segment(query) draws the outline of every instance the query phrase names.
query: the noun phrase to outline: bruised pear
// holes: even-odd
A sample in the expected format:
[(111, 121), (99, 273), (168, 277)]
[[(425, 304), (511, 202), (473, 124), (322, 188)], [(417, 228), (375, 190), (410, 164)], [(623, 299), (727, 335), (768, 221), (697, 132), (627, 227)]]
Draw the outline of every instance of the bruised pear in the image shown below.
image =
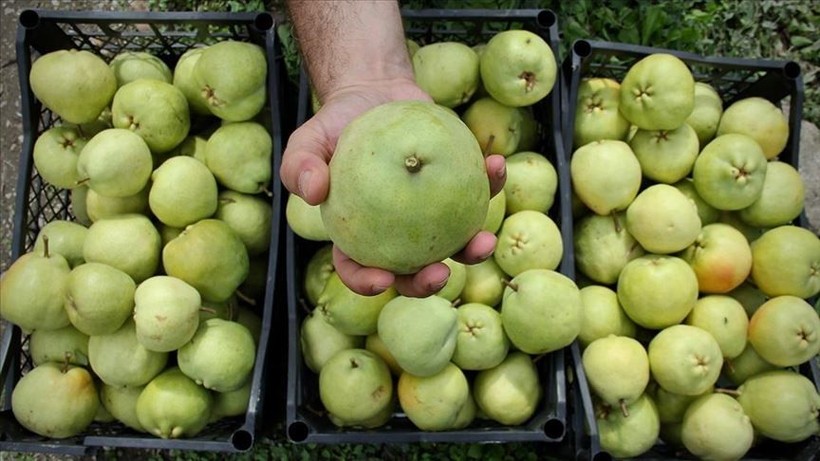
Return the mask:
[(417, 101), (397, 101), (376, 107), (359, 116), (345, 128), (340, 137), (329, 165), (331, 182), (327, 200), (320, 205), (322, 219), (331, 239), (343, 252), (362, 265), (382, 268), (398, 274), (414, 273), (431, 263), (441, 261), (461, 250), (481, 228), (486, 218), (489, 200), (489, 185), (483, 155), (474, 135), (450, 110), (432, 103)]
[(97, 119), (100, 114), (110, 103), (117, 89), (117, 81), (114, 73), (102, 58), (87, 50), (72, 49), (54, 51), (43, 55), (33, 62), (28, 76), (32, 91), (37, 98), (50, 110), (61, 117), (64, 121), (77, 124), (88, 123)]
[(137, 337), (141, 345), (152, 351), (167, 352), (178, 349), (187, 343), (195, 334), (199, 325), (199, 310), (201, 306), (201, 298), (199, 292), (193, 287), (181, 279), (172, 276), (158, 275), (145, 280), (137, 287), (134, 296), (134, 317)]

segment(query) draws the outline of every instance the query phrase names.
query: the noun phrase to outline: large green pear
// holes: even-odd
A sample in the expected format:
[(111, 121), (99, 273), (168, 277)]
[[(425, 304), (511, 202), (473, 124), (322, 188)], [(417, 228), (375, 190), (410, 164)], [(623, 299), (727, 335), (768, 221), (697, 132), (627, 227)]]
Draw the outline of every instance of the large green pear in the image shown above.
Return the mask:
[(521, 273), (511, 280), (505, 289), (501, 306), (501, 316), (504, 329), (512, 344), (518, 349), (529, 354), (541, 354), (560, 349), (572, 343), (577, 337), (581, 328), (583, 310), (580, 291), (574, 281), (557, 271), (544, 269), (531, 269)]
[(698, 327), (682, 324), (677, 324), (663, 329), (653, 337), (647, 348), (652, 377), (662, 387), (670, 392), (685, 395), (699, 395), (715, 384), (719, 376), (723, 362), (722, 352), (718, 343), (710, 333)]
[(219, 127), (208, 139), (205, 150), (205, 162), (220, 184), (234, 191), (251, 194), (259, 193), (267, 188), (271, 178), (272, 139), (266, 128), (257, 122), (249, 121), (225, 124)]
[(93, 122), (110, 103), (117, 89), (117, 81), (113, 72), (102, 58), (91, 51), (73, 49), (69, 50), (59, 50), (44, 54), (33, 62), (28, 78), (34, 95), (49, 109), (67, 122), (79, 124)]
[(646, 130), (674, 130), (684, 123), (694, 109), (695, 93), (695, 83), (693, 75), (685, 62), (670, 53), (651, 53), (639, 60), (630, 67), (621, 82), (619, 110), (632, 124)]
[(268, 250), (270, 246), (271, 228), (273, 211), (270, 202), (257, 195), (246, 194), (229, 190), (223, 190), (218, 195), (217, 208), (214, 216), (228, 224), (241, 239), (251, 257), (259, 255)]
[(12, 391), (11, 400), (12, 411), (17, 421), (25, 428), (41, 436), (58, 439), (74, 436), (85, 430), (93, 420), (100, 404), (98, 395), (92, 375), (85, 368), (53, 362), (47, 362), (32, 369), (19, 380)]
[(226, 392), (236, 390), (249, 380), (255, 363), (256, 351), (254, 338), (246, 327), (234, 321), (214, 318), (200, 324), (191, 340), (177, 350), (177, 360), (180, 370), (200, 385), (217, 392)]
[(172, 439), (196, 436), (207, 424), (210, 417), (213, 398), (211, 392), (199, 385), (189, 378), (177, 367), (170, 367), (151, 380), (144, 388), (137, 399), (136, 412), (139, 423), (147, 432), (164, 439)]
[[(486, 218), (490, 194), (485, 162), (475, 137), (458, 117), (449, 110), (433, 103), (418, 101), (396, 101), (376, 107), (361, 115), (348, 125), (340, 137), (330, 164), (330, 188), (327, 199), (320, 206), (323, 221), (331, 239), (341, 251), (362, 265), (381, 268), (403, 274), (413, 273), (430, 264), (452, 256), (463, 248), (481, 228)], [(407, 133), (425, 133), (408, 137)]]
[(321, 312), (314, 310), (301, 321), (299, 338), (302, 357), (306, 365), (311, 371), (318, 373), (327, 361), (334, 355), (341, 350), (364, 347), (363, 336), (345, 334), (329, 323)]
[(88, 229), (87, 227), (77, 222), (60, 219), (55, 219), (45, 224), (38, 233), (33, 246), (32, 252), (42, 254), (45, 249), (45, 241), (48, 240), (48, 246), (49, 252), (62, 255), (67, 261), (72, 268), (77, 266), (85, 262), (83, 256), (83, 248)]
[(100, 194), (113, 197), (124, 197), (136, 194), (142, 190), (148, 182), (153, 168), (153, 162), (149, 146), (140, 136), (129, 130), (121, 128), (111, 128), (102, 131), (90, 139), (81, 152), (78, 159), (77, 168), (81, 181)]
[(265, 52), (261, 47), (252, 43), (229, 40), (224, 40), (204, 49), (193, 65), (193, 75), (199, 89), (211, 113), (224, 120), (233, 121), (246, 121), (255, 116), (264, 106), (266, 94), (267, 62)]
[(640, 191), (642, 175), (640, 164), (630, 146), (625, 141), (604, 139), (585, 144), (574, 151), (570, 161), (570, 172), (574, 191), (582, 202), (594, 212), (600, 215), (606, 215), (614, 211), (625, 210)]
[(203, 300), (218, 302), (228, 299), (246, 278), (249, 271), (249, 258), (243, 242), (235, 232), (223, 221), (209, 218), (197, 222), (187, 227), (180, 235), (169, 242), (162, 251), (162, 262), (167, 274), (178, 278), (188, 283), (199, 291)]
[(63, 306), (70, 268), (65, 258), (58, 254), (50, 254), (47, 245), (44, 251), (26, 253), (13, 262), (0, 279), (0, 317), (19, 326), (22, 330), (28, 332), (39, 329), (50, 330), (61, 328), (71, 324)]
[(330, 324), (337, 328), (340, 332), (351, 335), (367, 335), (376, 332), (381, 312), (385, 305), (399, 294), (393, 286), (383, 292), (373, 296), (364, 296), (355, 292), (343, 283), (337, 272), (333, 272), (329, 277), (323, 290), (317, 301), (316, 307)]
[(130, 318), (115, 333), (91, 336), (88, 343), (89, 359), (92, 370), (106, 384), (117, 386), (141, 386), (148, 382), (165, 368), (169, 357), (168, 353), (146, 349), (138, 340), (135, 322)]
[(456, 107), (470, 100), (479, 85), (479, 58), (476, 52), (464, 43), (452, 41), (439, 41), (422, 46), (413, 54), (412, 63), (416, 83), (433, 98), (436, 103), (451, 108)]
[(183, 228), (200, 220), (210, 217), (216, 212), (218, 203), (218, 188), (216, 180), (208, 168), (201, 162), (192, 157), (184, 156), (172, 157), (155, 169), (151, 176), (152, 182), (148, 198), (150, 210), (161, 222), (169, 226)]
[(81, 179), (77, 170), (77, 163), (80, 153), (87, 142), (87, 140), (76, 126), (61, 126), (57, 125), (48, 129), (38, 136), (33, 147), (33, 159), (35, 167), (43, 180), (56, 187), (70, 189), (78, 186)]
[(726, 394), (718, 393), (712, 393), (698, 398), (688, 406), (682, 421), (682, 442), (689, 452), (701, 459), (737, 460), (742, 458), (752, 446), (754, 437), (754, 430), (749, 417), (745, 414), (742, 405), (734, 398)]
[(137, 337), (140, 343), (148, 349), (153, 351), (168, 352), (178, 349), (190, 341), (196, 332), (199, 325), (199, 312), (202, 302), (199, 292), (193, 287), (184, 281), (175, 277), (163, 275), (156, 275), (140, 283), (134, 294), (134, 319)]
[(72, 324), (79, 330), (88, 335), (95, 335), (112, 333), (119, 329), (132, 314), (134, 305), (134, 296), (136, 285), (132, 278), (126, 273), (114, 267), (101, 263), (89, 262), (76, 267), (69, 274), (65, 299), (65, 309)]
[(161, 239), (157, 229), (147, 216), (139, 214), (126, 214), (94, 222), (90, 227), (83, 248), (83, 256), (87, 262), (97, 262), (107, 264), (121, 270), (129, 275), (138, 283), (153, 275), (159, 267), (161, 247)]
[(737, 389), (739, 393), (737, 398), (758, 434), (778, 441), (790, 443), (802, 441), (820, 433), (820, 421), (817, 416), (820, 412), (820, 395), (815, 384), (809, 378), (790, 370), (775, 370), (758, 374), (749, 378)]
[(563, 257), (563, 241), (561, 232), (556, 223), (549, 216), (543, 212), (525, 209), (511, 214), (504, 219), (497, 235), (498, 239), (493, 256), (497, 264), (507, 275), (514, 277), (527, 270), (536, 269), (544, 269), (553, 270), (557, 269)]
[(423, 377), (413, 375), (407, 372), (402, 373), (396, 386), (399, 403), (406, 416), (415, 426), (424, 431), (442, 431), (455, 429), (463, 408), (471, 403), (470, 385), (463, 371), (453, 363), (448, 363), (445, 368), (435, 374)]
[(211, 113), (195, 78), (194, 73), (195, 65), (202, 53), (207, 47), (207, 45), (189, 49), (180, 56), (173, 70), (172, 82), (185, 96), (188, 102), (191, 113), (199, 115), (210, 115)]
[(533, 416), (543, 395), (543, 391), (537, 368), (529, 355), (520, 351), (512, 351), (498, 366), (488, 369), (479, 371), (475, 376), (472, 384), (473, 396), (478, 407), (487, 417), (504, 425), (513, 426), (523, 424)]
[(120, 52), (111, 59), (109, 66), (113, 71), (117, 80), (118, 88), (126, 84), (141, 78), (157, 80), (168, 83), (172, 83), (172, 72), (168, 65), (157, 56), (147, 51), (138, 51), (126, 50)]
[(393, 298), (382, 309), (378, 319), (378, 334), (386, 346), (403, 370), (418, 376), (428, 376), (438, 373), (450, 362), (456, 346), (458, 331), (458, 317), (456, 311), (447, 299), (433, 295), (425, 298), (415, 298), (400, 296)]
[(331, 421), (338, 426), (347, 426), (371, 428), (380, 426), (386, 423), (392, 415), (393, 403), (393, 381), (388, 367), (380, 357), (369, 351), (362, 349), (347, 349), (337, 353), (325, 363), (319, 375), (319, 390), (321, 402), (329, 413)]
[(170, 151), (187, 137), (190, 127), (190, 116), (187, 100), (178, 88), (167, 82), (142, 78), (125, 84), (117, 90), (112, 102), (112, 123), (114, 127), (131, 130), (142, 138), (153, 153), (162, 153)]
[(62, 328), (51, 330), (34, 330), (29, 337), (29, 351), (33, 364), (38, 365), (48, 362), (68, 363), (80, 366), (88, 366), (88, 348), (89, 336), (77, 330), (72, 324)]

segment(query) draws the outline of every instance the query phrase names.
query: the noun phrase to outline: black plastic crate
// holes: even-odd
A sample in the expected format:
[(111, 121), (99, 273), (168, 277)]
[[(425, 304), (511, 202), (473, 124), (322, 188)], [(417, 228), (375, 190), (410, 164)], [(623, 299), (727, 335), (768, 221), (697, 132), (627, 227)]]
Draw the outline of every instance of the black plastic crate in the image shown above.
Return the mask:
[[(74, 219), (70, 206), (69, 191), (53, 187), (41, 179), (32, 162), (33, 145), (39, 134), (58, 123), (59, 118), (40, 104), (30, 89), (28, 77), (32, 62), (40, 55), (56, 50), (75, 48), (94, 52), (107, 61), (121, 51), (148, 51), (160, 58), (173, 69), (178, 59), (186, 50), (201, 44), (211, 44), (228, 39), (255, 43), (265, 49), (268, 71), (266, 113), (272, 140), (272, 171), (278, 172), (282, 152), (281, 83), (284, 68), (273, 16), (267, 13), (129, 12), (24, 10), (19, 16), (16, 43), (17, 64), (21, 91), (24, 136), (20, 157), (12, 252), (14, 259), (30, 250), (40, 229), (48, 222), (57, 219)], [(267, 377), (269, 342), (277, 341), (281, 334), (274, 329), (279, 315), (273, 308), (275, 298), (279, 296), (276, 286), (281, 220), (281, 187), (278, 174), (273, 174), (269, 201), (273, 211), (264, 292), (257, 297), (255, 311), (263, 321), (252, 377), (252, 388), (247, 412), (242, 416), (222, 419), (210, 424), (195, 437), (183, 439), (163, 439), (135, 431), (119, 423), (92, 423), (85, 432), (77, 436), (60, 440), (41, 437), (26, 430), (16, 421), (11, 411), (11, 391), (20, 377), (32, 367), (27, 345), (28, 337), (16, 326), (5, 322), (2, 340), (2, 367), (3, 397), (0, 415), (0, 451), (49, 452), (64, 455), (91, 454), (101, 447), (196, 450), (235, 452), (250, 450), (264, 422), (263, 410), (272, 405), (266, 398), (266, 388), (283, 387)]]
[[(385, 426), (370, 430), (339, 429), (324, 414), (318, 391), (318, 375), (305, 366), (301, 353), (299, 336), (301, 322), (306, 314), (303, 304), (302, 279), (306, 264), (315, 251), (328, 243), (306, 240), (298, 236), (286, 225), (285, 236), (288, 318), (288, 372), (286, 414), (286, 435), (292, 442), (328, 443), (483, 442), (490, 443), (513, 442), (562, 442), (567, 424), (565, 365), (563, 351), (557, 351), (540, 358), (537, 364), (544, 392), (540, 405), (531, 419), (520, 426), (505, 426), (478, 419), (464, 430), (437, 432), (420, 431), (399, 409)], [(456, 40), (472, 45), (489, 39), (495, 32), (513, 28), (530, 30), (540, 35), (550, 44), (558, 61), (558, 32), (556, 15), (548, 10), (402, 10), (406, 35), (422, 44), (448, 40)], [(550, 95), (533, 108), (540, 127), (538, 151), (552, 162), (558, 172), (559, 184), (555, 202), (549, 214), (565, 236), (571, 225), (568, 167), (564, 162), (563, 145), (560, 128), (560, 78), (556, 78), (556, 85)], [(302, 71), (300, 86), (297, 125), (303, 123), (312, 113), (307, 75)], [(559, 270), (566, 274), (566, 252), (571, 251), (571, 240), (564, 240), (565, 258)]]
[[(578, 87), (582, 78), (589, 76), (612, 78), (620, 82), (631, 65), (649, 54), (661, 52), (677, 56), (689, 66), (696, 80), (711, 84), (723, 99), (724, 108), (740, 99), (753, 96), (762, 97), (782, 108), (788, 105), (789, 139), (778, 159), (799, 168), (799, 145), (804, 87), (800, 66), (796, 62), (771, 60), (704, 56), (682, 51), (619, 43), (584, 40), (575, 40), (562, 64), (562, 74), (566, 90), (562, 96), (565, 151), (568, 164), (573, 150), (572, 144)], [(571, 347), (567, 373), (571, 381), (570, 403), (571, 435), (575, 459), (602, 461), (612, 459), (611, 455), (600, 448), (592, 398), (581, 362), (581, 348), (577, 342)], [(743, 459), (770, 460), (774, 459), (807, 460), (815, 459), (820, 451), (820, 437), (815, 436), (801, 443), (788, 444), (767, 440), (751, 448)], [(635, 459), (695, 459), (688, 453), (674, 450), (659, 442), (653, 449)], [(820, 390), (820, 366), (816, 358), (799, 366), (799, 371), (813, 381)], [(794, 223), (805, 228), (809, 228), (804, 210)], [(574, 261), (571, 273), (575, 275)]]

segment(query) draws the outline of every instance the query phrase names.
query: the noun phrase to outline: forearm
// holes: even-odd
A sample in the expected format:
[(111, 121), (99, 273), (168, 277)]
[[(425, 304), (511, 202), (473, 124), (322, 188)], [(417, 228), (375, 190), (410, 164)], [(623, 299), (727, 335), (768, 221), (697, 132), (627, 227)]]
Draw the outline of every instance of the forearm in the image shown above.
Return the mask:
[(295, 35), (313, 85), (320, 101), (339, 89), (369, 81), (413, 80), (413, 72), (407, 51), (398, 3), (392, 0), (288, 0), (287, 4)]

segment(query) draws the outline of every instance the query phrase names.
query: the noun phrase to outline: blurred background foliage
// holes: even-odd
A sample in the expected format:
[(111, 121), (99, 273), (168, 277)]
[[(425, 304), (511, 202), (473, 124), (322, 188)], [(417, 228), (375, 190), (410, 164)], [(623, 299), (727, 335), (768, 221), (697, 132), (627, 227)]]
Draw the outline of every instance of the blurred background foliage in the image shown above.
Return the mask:
[[(399, 0), (401, 7), (411, 9), (434, 8), (476, 8), (497, 9), (548, 8), (556, 13), (561, 37), (561, 60), (573, 41), (580, 38), (629, 43), (694, 52), (702, 55), (785, 60), (792, 60), (800, 64), (805, 87), (804, 118), (820, 125), (820, 89), (818, 71), (820, 67), (820, 1), (798, 0), (680, 0), (673, 1), (636, 0)], [(160, 11), (273, 11), (282, 21), (278, 33), (285, 47), (285, 61), (292, 79), (297, 80), (299, 60), (296, 44), (290, 32), (283, 0), (148, 0), (149, 9)]]

